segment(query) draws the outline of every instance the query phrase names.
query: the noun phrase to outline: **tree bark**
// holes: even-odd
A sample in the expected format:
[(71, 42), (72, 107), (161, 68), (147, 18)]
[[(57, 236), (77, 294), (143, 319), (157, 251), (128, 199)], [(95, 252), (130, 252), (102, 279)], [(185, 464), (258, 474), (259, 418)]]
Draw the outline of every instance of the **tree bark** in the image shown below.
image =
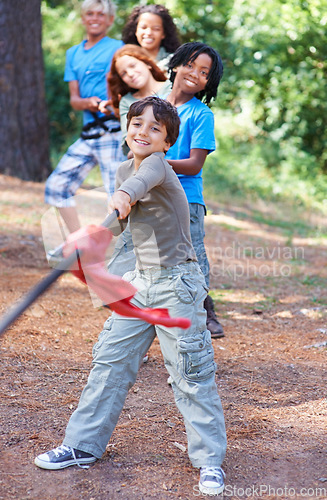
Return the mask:
[(17, 177), (24, 180), (43, 181), (51, 171), (49, 156), (49, 136), (48, 121), (45, 97), (43, 56), (41, 47), (42, 25), (40, 8), (41, 0), (0, 0), (0, 149), (0, 173)]

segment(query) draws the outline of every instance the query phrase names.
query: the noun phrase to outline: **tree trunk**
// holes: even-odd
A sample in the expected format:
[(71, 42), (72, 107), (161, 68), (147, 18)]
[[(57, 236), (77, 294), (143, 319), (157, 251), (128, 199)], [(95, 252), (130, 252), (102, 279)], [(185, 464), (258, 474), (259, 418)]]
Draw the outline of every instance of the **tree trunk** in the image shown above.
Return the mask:
[(24, 180), (42, 181), (48, 176), (51, 170), (49, 156), (48, 122), (45, 97), (43, 58), (41, 44), (42, 23), (40, 9), (41, 0), (0, 0), (0, 173), (18, 177)]

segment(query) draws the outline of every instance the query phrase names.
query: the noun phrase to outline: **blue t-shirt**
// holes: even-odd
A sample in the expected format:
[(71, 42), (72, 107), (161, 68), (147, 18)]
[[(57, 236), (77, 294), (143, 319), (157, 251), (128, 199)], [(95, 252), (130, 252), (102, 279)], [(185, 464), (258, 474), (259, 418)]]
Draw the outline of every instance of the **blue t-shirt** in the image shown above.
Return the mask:
[[(166, 160), (179, 160), (189, 158), (191, 149), (203, 149), (208, 150), (208, 154), (215, 150), (216, 146), (214, 131), (214, 116), (210, 108), (194, 96), (191, 100), (177, 107), (177, 110), (181, 121), (179, 135), (177, 141), (168, 151), (165, 157)], [(202, 168), (199, 173), (195, 175), (186, 175), (178, 174), (178, 177), (184, 189), (189, 203), (198, 203), (205, 206), (203, 195)]]
[[(79, 85), (79, 91), (82, 98), (97, 96), (102, 100), (107, 99), (107, 91), (106, 74), (109, 72), (113, 55), (124, 43), (118, 40), (112, 39), (106, 36), (89, 49), (84, 49), (86, 40), (68, 49), (66, 53), (66, 62), (64, 78), (66, 82), (77, 80)], [(92, 114), (88, 111), (83, 111), (83, 118), (84, 124), (94, 120)]]

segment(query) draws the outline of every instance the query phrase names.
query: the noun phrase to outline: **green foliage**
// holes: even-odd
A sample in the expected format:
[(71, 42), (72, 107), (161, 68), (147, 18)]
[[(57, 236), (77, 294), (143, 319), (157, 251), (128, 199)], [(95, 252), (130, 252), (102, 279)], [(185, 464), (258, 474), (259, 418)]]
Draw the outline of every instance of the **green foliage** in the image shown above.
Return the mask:
[(247, 128), (244, 123), (231, 116), (231, 112), (217, 116), (217, 128), (216, 132), (217, 144), (217, 150), (208, 156), (204, 169), (204, 182), (207, 197), (214, 197), (226, 202), (230, 196), (251, 200), (263, 199), (273, 201), (287, 201), (299, 206), (320, 210), (326, 213), (327, 209), (326, 195), (327, 189), (327, 177), (318, 170), (316, 161), (312, 156), (292, 145), (292, 141), (275, 141), (269, 136), (255, 136), (257, 130), (253, 124), (247, 123)]
[(327, 16), (322, 14), (327, 8), (327, 0), (316, 0), (308, 2), (302, 2), (298, 0), (274, 0), (268, 3), (263, 0), (250, 1), (236, 0), (231, 17), (228, 22), (228, 34), (233, 52), (234, 74), (230, 105), (236, 112), (240, 106), (240, 100), (245, 98), (254, 104), (253, 115), (255, 122), (262, 132), (269, 134), (276, 140), (295, 140), (298, 148), (310, 155), (318, 162), (319, 168), (327, 173), (327, 91), (325, 83), (326, 77), (326, 52), (325, 35)]
[(327, 135), (326, 43), (325, 36), (327, 18), (326, 14), (327, 0), (314, 0), (310, 2), (274, 0), (268, 3), (262, 0), (234, 0), (226, 25), (225, 35), (228, 41), (226, 54), (227, 63), (223, 80), (215, 109), (217, 127), (218, 151), (209, 157), (205, 171), (205, 185), (226, 196), (233, 195), (289, 200), (296, 204), (318, 208), (326, 212), (327, 204)]
[(49, 117), (51, 154), (52, 164), (55, 165), (58, 159), (71, 141), (71, 138), (77, 136), (80, 130), (82, 119), (81, 114), (73, 111), (69, 102), (69, 92), (67, 83), (63, 81), (65, 62), (65, 54), (67, 49), (72, 45), (79, 42), (83, 36), (83, 30), (79, 21), (79, 15), (77, 11), (73, 9), (74, 2), (65, 3), (54, 8), (50, 6), (51, 2), (42, 2), (43, 30), (43, 48), (45, 67), (45, 83), (46, 95)]

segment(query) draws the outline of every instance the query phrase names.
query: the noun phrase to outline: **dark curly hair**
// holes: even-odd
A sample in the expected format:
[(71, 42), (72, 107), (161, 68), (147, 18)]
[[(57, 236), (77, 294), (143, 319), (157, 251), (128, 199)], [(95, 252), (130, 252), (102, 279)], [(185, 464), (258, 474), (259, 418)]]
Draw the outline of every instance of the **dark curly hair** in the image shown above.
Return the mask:
[(188, 62), (193, 62), (200, 54), (205, 53), (209, 55), (212, 60), (212, 65), (209, 72), (206, 86), (204, 90), (195, 95), (206, 104), (209, 104), (211, 100), (217, 96), (218, 86), (223, 74), (223, 64), (220, 56), (216, 50), (206, 44), (199, 42), (188, 42), (178, 48), (170, 60), (168, 70), (171, 82), (174, 82), (176, 74), (173, 69), (181, 65), (185, 66)]
[(181, 44), (177, 28), (167, 8), (162, 5), (156, 4), (149, 4), (151, 5), (136, 6), (132, 11), (122, 31), (122, 40), (127, 44), (135, 44), (139, 45), (135, 34), (140, 16), (145, 13), (157, 14), (162, 20), (165, 37), (160, 44), (165, 48), (168, 53), (173, 53)]
[(167, 79), (165, 75), (148, 53), (147, 50), (137, 45), (128, 44), (123, 46), (115, 52), (112, 61), (110, 71), (107, 76), (107, 80), (109, 92), (112, 98), (112, 103), (115, 108), (119, 108), (119, 102), (120, 98), (130, 92), (136, 91), (138, 89), (133, 89), (126, 84), (119, 75), (117, 71), (116, 64), (118, 59), (123, 56), (126, 55), (133, 57), (143, 62), (150, 67), (150, 70), (155, 80), (165, 82)]
[(176, 107), (166, 100), (153, 96), (149, 96), (132, 103), (127, 114), (127, 129), (128, 129), (130, 122), (133, 117), (137, 117), (143, 114), (144, 110), (149, 106), (152, 107), (154, 117), (158, 122), (166, 127), (167, 132), (166, 141), (170, 143), (171, 147), (175, 143), (179, 135), (180, 119)]

